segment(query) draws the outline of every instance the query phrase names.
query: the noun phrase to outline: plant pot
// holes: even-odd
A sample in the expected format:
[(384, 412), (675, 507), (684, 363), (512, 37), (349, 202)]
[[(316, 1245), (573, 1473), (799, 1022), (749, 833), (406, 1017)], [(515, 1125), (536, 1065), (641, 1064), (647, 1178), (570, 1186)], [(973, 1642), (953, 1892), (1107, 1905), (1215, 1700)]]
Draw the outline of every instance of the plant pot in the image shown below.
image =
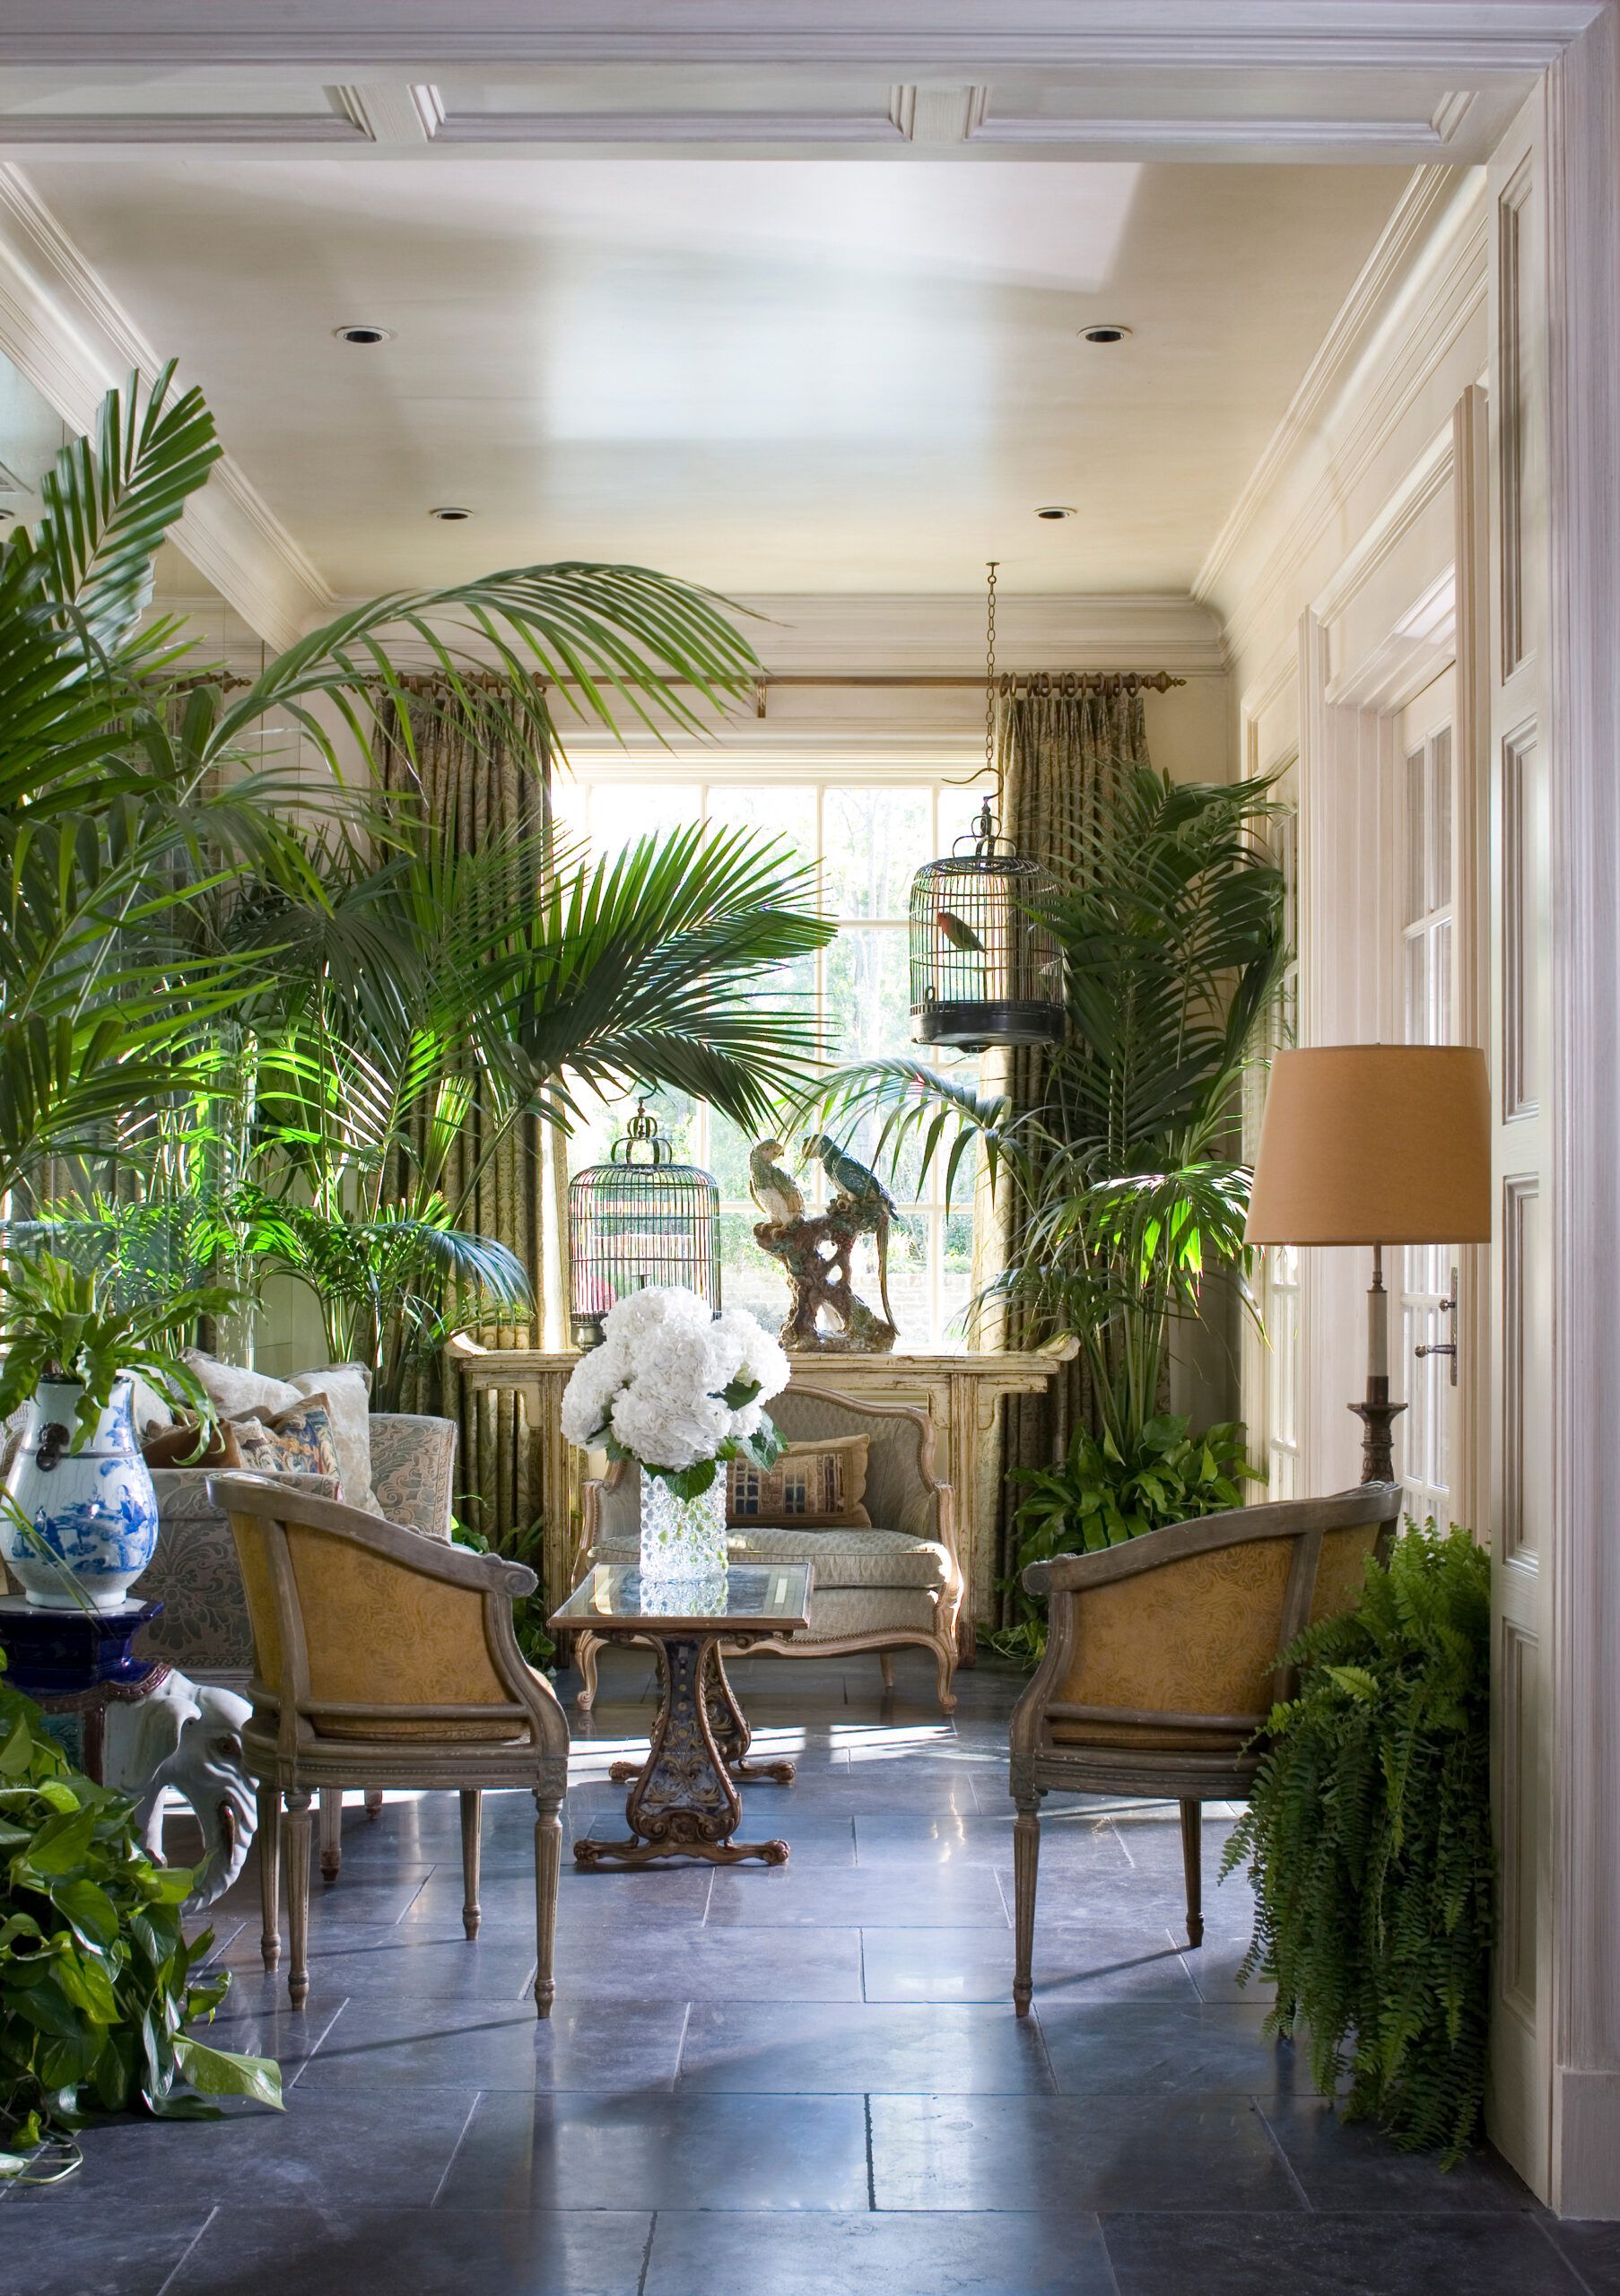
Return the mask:
[(690, 1500), (675, 1497), (663, 1479), (640, 1470), (640, 1569), (641, 1598), (648, 1607), (675, 1613), (711, 1608), (724, 1602), (727, 1561), (726, 1512), (727, 1476), (722, 1470), (706, 1492)]
[[(97, 1610), (112, 1611), (125, 1606), (130, 1587), (151, 1562), (158, 1535), (158, 1507), (150, 1473), (135, 1440), (131, 1413), (132, 1381), (120, 1377), (89, 1441), (78, 1451), (70, 1450), (81, 1388), (77, 1382), (44, 1382), (28, 1405), (22, 1439), (6, 1479), (6, 1493)], [(66, 1611), (81, 1607), (72, 1585), (39, 1551), (7, 1509), (0, 1521), (0, 1549), (10, 1578), (22, 1587), (30, 1604)]]

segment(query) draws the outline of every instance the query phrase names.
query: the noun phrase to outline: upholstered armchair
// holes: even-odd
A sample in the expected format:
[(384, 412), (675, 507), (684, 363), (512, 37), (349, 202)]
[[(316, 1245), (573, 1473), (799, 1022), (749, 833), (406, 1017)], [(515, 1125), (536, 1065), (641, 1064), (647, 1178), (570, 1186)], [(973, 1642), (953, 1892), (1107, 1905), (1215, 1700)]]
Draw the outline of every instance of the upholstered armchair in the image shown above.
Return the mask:
[[(955, 1536), (954, 1492), (936, 1476), (934, 1431), (926, 1413), (906, 1405), (868, 1402), (843, 1395), (789, 1388), (769, 1405), (772, 1420), (789, 1442), (854, 1436), (867, 1440), (864, 1505), (870, 1525), (821, 1527), (753, 1523), (730, 1528), (728, 1543), (733, 1561), (810, 1561), (814, 1566), (808, 1631), (763, 1647), (753, 1655), (792, 1659), (866, 1651), (878, 1655), (885, 1683), (891, 1683), (893, 1650), (919, 1646), (934, 1656), (940, 1706), (953, 1709), (957, 1623), (965, 1588)], [(582, 1495), (583, 1543), (588, 1562), (634, 1562), (639, 1553), (640, 1483), (637, 1471), (620, 1461), (604, 1479), (586, 1482)], [(588, 1711), (596, 1693), (597, 1638), (583, 1633), (574, 1653), (584, 1680), (578, 1704)]]
[(1149, 1532), (1117, 1547), (1030, 1566), (1024, 1587), (1049, 1599), (1047, 1652), (1010, 1718), (1010, 1789), (1015, 1805), (1015, 1955), (1014, 2001), (1019, 2016), (1030, 2008), (1041, 1800), (1049, 1789), (1180, 1801), (1189, 1944), (1201, 1944), (1201, 1802), (1247, 1797), (1264, 1748), (1257, 1740), (1274, 1703), (1293, 1695), (1295, 1679), (1278, 1657), (1307, 1625), (1354, 1605), (1369, 1557), (1384, 1558), (1399, 1518), (1399, 1487), (1372, 1483), (1330, 1498), (1260, 1505)]
[(553, 1998), (553, 1956), (568, 1750), (567, 1723), (549, 1683), (523, 1662), (511, 1622), (512, 1597), (534, 1591), (536, 1576), (523, 1566), (427, 1539), (358, 1509), (307, 1495), (266, 1478), (216, 1474), (209, 1493), (228, 1521), (237, 1552), (254, 1650), (250, 1718), (243, 1732), (244, 1764), (257, 1786), (264, 1966), (279, 1963), (278, 1895), (285, 1805), (290, 1998), (296, 2008), (307, 1997), (310, 1806), (315, 1792), (361, 1785), (413, 1789), (455, 1788), (460, 1793), (466, 1936), (478, 1935), (481, 1793), (487, 1788), (527, 1787), (536, 1800), (536, 2012), (547, 2016)]

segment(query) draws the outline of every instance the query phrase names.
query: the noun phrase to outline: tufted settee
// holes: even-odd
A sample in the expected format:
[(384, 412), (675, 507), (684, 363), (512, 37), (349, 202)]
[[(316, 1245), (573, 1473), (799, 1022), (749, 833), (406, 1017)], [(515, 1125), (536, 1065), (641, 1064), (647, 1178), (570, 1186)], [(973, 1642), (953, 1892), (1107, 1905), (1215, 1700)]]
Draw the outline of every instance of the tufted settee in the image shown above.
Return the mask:
[[(908, 1405), (869, 1402), (844, 1395), (789, 1388), (769, 1406), (773, 1421), (788, 1441), (863, 1435), (868, 1444), (865, 1501), (872, 1527), (819, 1527), (756, 1525), (731, 1528), (728, 1542), (733, 1561), (809, 1561), (814, 1566), (809, 1629), (788, 1641), (762, 1646), (755, 1655), (795, 1659), (869, 1650), (881, 1657), (886, 1681), (895, 1648), (919, 1646), (934, 1654), (940, 1705), (948, 1711), (956, 1704), (951, 1686), (957, 1658), (956, 1629), (965, 1587), (956, 1544), (954, 1492), (936, 1476), (934, 1429), (925, 1413)], [(640, 1488), (637, 1472), (622, 1462), (582, 1488), (582, 1535), (589, 1562), (634, 1562), (639, 1552)], [(585, 1682), (577, 1702), (588, 1710), (596, 1693), (597, 1637), (580, 1635), (575, 1655)]]

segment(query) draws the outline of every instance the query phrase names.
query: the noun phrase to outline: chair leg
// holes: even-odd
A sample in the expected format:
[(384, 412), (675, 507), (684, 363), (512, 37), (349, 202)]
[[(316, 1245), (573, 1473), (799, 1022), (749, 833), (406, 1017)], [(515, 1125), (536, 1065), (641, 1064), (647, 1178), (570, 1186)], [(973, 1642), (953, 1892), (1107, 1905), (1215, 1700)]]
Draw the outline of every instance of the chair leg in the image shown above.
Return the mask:
[(892, 1694), (894, 1688), (894, 1666), (893, 1653), (884, 1650), (878, 1655), (884, 1694)]
[(954, 1710), (957, 1701), (952, 1687), (957, 1663), (956, 1648), (954, 1639), (948, 1642), (936, 1643), (936, 1695), (941, 1709), (947, 1714)]
[(380, 1815), (384, 1806), (384, 1791), (380, 1789), (367, 1789), (364, 1796), (364, 1810), (367, 1820), (374, 1820)]
[(1038, 1876), (1040, 1793), (1032, 1790), (1017, 1798), (1014, 1839), (1015, 1956), (1014, 1999), (1016, 2016), (1027, 2016), (1032, 1996), (1032, 1946)]
[(1187, 1928), (1189, 1947), (1197, 1948), (1202, 1944), (1204, 1927), (1201, 1911), (1201, 1804), (1197, 1800), (1181, 1799), (1180, 1805), (1186, 1892)]
[(535, 1987), (536, 2015), (541, 2018), (549, 2017), (554, 1998), (553, 1964), (558, 1893), (562, 1859), (561, 1798), (544, 1796), (537, 1788), (535, 1795), (536, 1819), (535, 1834), (536, 1935), (537, 1963)]
[(474, 1789), (460, 1791), (461, 1846), (464, 1884), (463, 1922), (465, 1934), (469, 1942), (477, 1938), (481, 1923), (481, 1908), (479, 1900), (481, 1857), (481, 1790)]
[(343, 1792), (342, 1788), (322, 1787), (319, 1793), (319, 1864), (323, 1879), (333, 1882), (339, 1874), (342, 1860), (342, 1831)]
[(294, 2010), (304, 2005), (309, 1991), (308, 1954), (308, 1925), (311, 1837), (311, 1794), (305, 1788), (291, 1788), (286, 1792), (288, 1929), (290, 1944), (289, 1997)]
[(588, 1713), (594, 1705), (597, 1688), (597, 1639), (588, 1632), (582, 1632), (578, 1639), (576, 1659), (582, 1679), (581, 1688), (576, 1696), (575, 1702), (578, 1711)]
[(262, 1922), (261, 1952), (263, 1965), (267, 1973), (275, 1970), (280, 1960), (279, 1909), (282, 1811), (282, 1797), (278, 1786), (261, 1781), (257, 1790), (257, 1841), (258, 1849)]

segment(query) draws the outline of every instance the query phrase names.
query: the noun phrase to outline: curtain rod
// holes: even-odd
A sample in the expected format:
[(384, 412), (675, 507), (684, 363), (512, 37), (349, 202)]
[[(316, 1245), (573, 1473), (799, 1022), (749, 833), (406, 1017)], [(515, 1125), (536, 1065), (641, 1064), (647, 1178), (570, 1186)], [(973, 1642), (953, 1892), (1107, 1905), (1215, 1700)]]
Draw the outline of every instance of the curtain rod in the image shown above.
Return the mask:
[[(1185, 678), (1165, 672), (1050, 672), (1003, 674), (997, 681), (997, 691), (1005, 699), (1077, 698), (1086, 694), (1133, 696), (1149, 691), (1162, 693), (1188, 683)], [(912, 673), (849, 674), (766, 674), (754, 680), (756, 717), (766, 718), (768, 690), (778, 687), (965, 689), (982, 691), (985, 681), (981, 675)]]

